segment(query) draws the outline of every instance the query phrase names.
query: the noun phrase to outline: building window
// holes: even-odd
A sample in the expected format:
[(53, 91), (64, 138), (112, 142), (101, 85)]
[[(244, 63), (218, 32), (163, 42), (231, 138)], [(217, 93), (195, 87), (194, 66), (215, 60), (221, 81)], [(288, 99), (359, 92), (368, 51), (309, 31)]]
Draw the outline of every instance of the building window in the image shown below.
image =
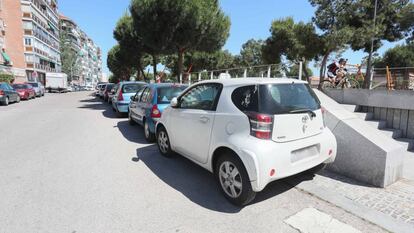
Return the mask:
[(25, 41), (25, 45), (27, 46), (31, 46), (32, 44), (32, 42), (30, 38), (25, 38), (24, 41)]

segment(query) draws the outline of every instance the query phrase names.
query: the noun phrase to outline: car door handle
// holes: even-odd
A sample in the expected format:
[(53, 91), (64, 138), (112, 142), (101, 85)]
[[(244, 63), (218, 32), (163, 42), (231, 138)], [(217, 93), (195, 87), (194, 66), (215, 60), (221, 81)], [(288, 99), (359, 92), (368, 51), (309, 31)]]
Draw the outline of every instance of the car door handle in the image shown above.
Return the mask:
[(204, 116), (203, 116), (199, 118), (199, 121), (203, 123), (207, 123), (209, 120), (209, 118)]

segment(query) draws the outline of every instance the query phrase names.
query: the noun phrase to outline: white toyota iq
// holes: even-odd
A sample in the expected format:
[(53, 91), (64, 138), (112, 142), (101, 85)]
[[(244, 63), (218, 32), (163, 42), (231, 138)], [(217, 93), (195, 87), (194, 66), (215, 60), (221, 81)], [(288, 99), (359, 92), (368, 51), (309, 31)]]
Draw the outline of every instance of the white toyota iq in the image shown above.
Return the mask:
[(178, 98), (174, 98), (171, 102), (171, 106), (164, 110), (161, 118), (156, 127), (157, 144), (162, 155), (169, 157), (176, 152), (214, 173), (225, 197), (231, 202), (237, 205), (245, 205), (254, 199), (256, 192), (263, 190), (268, 183), (286, 177), (308, 170), (314, 170), (334, 161), (336, 154), (336, 139), (330, 130), (324, 124), (324, 111), (316, 95), (306, 82), (293, 79), (241, 78), (205, 81), (195, 84), (185, 90)]

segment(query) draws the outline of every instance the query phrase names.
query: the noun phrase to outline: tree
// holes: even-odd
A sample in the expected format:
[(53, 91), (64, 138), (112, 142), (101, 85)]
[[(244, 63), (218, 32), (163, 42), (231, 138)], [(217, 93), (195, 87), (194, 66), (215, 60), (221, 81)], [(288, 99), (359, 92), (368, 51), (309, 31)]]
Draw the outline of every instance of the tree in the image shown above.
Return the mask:
[(134, 28), (133, 21), (132, 17), (128, 14), (123, 15), (118, 21), (115, 29), (113, 33), (115, 39), (117, 40), (121, 50), (124, 51), (125, 55), (130, 58), (125, 60), (126, 64), (125, 65), (129, 66), (136, 69), (138, 78), (139, 78), (140, 74), (143, 76), (144, 80), (148, 80), (145, 75), (144, 68), (151, 63), (145, 53), (145, 47), (141, 39), (138, 35)]
[(241, 51), (239, 56), (237, 56), (238, 61), (238, 65), (243, 66), (248, 66), (248, 67), (261, 65), (265, 64), (262, 53), (263, 48), (264, 44), (265, 44), (263, 40), (260, 40), (250, 39), (242, 45)]
[[(409, 0), (378, 0), (375, 23), (374, 20), (375, 4), (375, 0), (361, 0), (357, 1), (341, 0), (310, 0), (312, 6), (317, 8), (314, 19), (315, 24), (326, 34), (329, 33), (342, 31), (348, 34), (347, 38), (342, 37), (340, 41), (350, 45), (353, 50), (365, 49), (363, 50), (369, 53), (368, 59), (367, 72), (366, 76), (370, 77), (372, 52), (376, 51), (382, 44), (382, 40), (391, 41), (396, 41), (402, 39), (406, 34), (408, 30), (412, 29), (412, 17), (410, 22), (408, 17), (413, 15), (407, 9), (413, 7)], [(365, 87), (369, 86), (370, 79), (366, 77), (364, 85)], [(371, 41), (373, 44), (373, 51), (371, 51)]]
[(79, 62), (80, 52), (75, 50), (71, 45), (71, 41), (69, 37), (68, 32), (64, 30), (63, 29), (60, 33), (60, 45), (61, 57), (61, 61), (62, 67), (61, 65), (62, 72), (68, 75), (68, 82), (72, 82), (74, 76), (79, 74), (79, 73), (81, 69)]
[(267, 39), (263, 48), (263, 58), (269, 63), (275, 62), (280, 63), (282, 55), (295, 64), (300, 64), (302, 61), (303, 71), (308, 82), (310, 77), (308, 70), (308, 62), (318, 56), (323, 48), (324, 42), (323, 38), (317, 34), (314, 26), (310, 23), (301, 22), (297, 23), (294, 22), (293, 18), (290, 17), (273, 21), (270, 31), (272, 35)]
[(393, 48), (388, 49), (384, 54), (383, 57), (378, 58), (374, 61), (374, 65), (377, 67), (387, 67), (385, 66), (394, 67), (414, 67), (414, 42), (413, 42), (403, 45), (398, 45)]
[(128, 53), (123, 50), (119, 45), (115, 45), (117, 46), (112, 47), (108, 53), (107, 61), (107, 65), (109, 69), (113, 74), (115, 76), (121, 80), (129, 80), (133, 71), (133, 68), (129, 65), (128, 64), (129, 60)]
[[(286, 76), (289, 77), (298, 77), (299, 75), (299, 66), (295, 64), (294, 64), (290, 66), (286, 72)], [(304, 74), (306, 72), (309, 77), (313, 75), (313, 74), (312, 70), (308, 67), (306, 67), (306, 71), (304, 70), (303, 69)]]
[(162, 1), (150, 0), (133, 0), (130, 9), (135, 28), (142, 37), (143, 41), (149, 48), (152, 54), (161, 55), (159, 54), (170, 55), (177, 52), (178, 59), (177, 63), (178, 70), (177, 75), (182, 74), (184, 57), (185, 53), (197, 51), (212, 52), (219, 49), (223, 46), (229, 35), (230, 20), (221, 10), (217, 0), (166, 0)]

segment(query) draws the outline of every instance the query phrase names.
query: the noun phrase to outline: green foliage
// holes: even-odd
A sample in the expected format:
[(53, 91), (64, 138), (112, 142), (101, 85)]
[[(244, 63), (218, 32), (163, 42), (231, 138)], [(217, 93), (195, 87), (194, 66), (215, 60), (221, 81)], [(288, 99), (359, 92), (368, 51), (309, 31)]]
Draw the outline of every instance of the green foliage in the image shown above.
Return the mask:
[(254, 66), (261, 65), (265, 64), (262, 53), (264, 42), (265, 41), (261, 40), (250, 39), (242, 45), (241, 52), (240, 50), (240, 55), (236, 57), (237, 61), (236, 61), (238, 66), (247, 66), (249, 67)]
[[(291, 77), (298, 77), (299, 73), (299, 65), (295, 64), (293, 65), (291, 65), (286, 72), (286, 76)], [(308, 67), (307, 66), (306, 71), (310, 77), (311, 75), (312, 77), (313, 73), (312, 70)]]
[(382, 68), (387, 66), (392, 67), (414, 67), (414, 42), (413, 42), (403, 45), (398, 45), (393, 48), (388, 49), (384, 54), (383, 57), (378, 58), (374, 60), (374, 66), (376, 67), (380, 67)]
[(129, 80), (133, 70), (129, 64), (129, 59), (128, 54), (125, 49), (123, 49), (118, 45), (117, 45), (110, 49), (108, 53), (107, 61), (107, 65), (109, 69), (113, 74), (115, 76), (121, 80)]
[(178, 73), (181, 73), (183, 66), (183, 57), (185, 52), (192, 52), (196, 51), (211, 52), (219, 49), (223, 46), (229, 35), (230, 20), (221, 10), (217, 0), (166, 0), (162, 1), (152, 0), (132, 0), (130, 10), (133, 20), (135, 29), (145, 45), (148, 46), (148, 53), (154, 55), (170, 55), (174, 53), (178, 53)]
[(80, 56), (78, 51), (77, 51), (72, 47), (70, 38), (68, 32), (64, 30), (61, 30), (60, 35), (60, 48), (61, 54), (62, 72), (68, 75), (68, 81), (71, 82), (73, 78), (73, 76), (78, 76), (81, 70), (81, 66), (79, 62), (79, 58)]
[(10, 83), (14, 80), (14, 76), (11, 74), (4, 73), (0, 73), (0, 82), (5, 82)]

